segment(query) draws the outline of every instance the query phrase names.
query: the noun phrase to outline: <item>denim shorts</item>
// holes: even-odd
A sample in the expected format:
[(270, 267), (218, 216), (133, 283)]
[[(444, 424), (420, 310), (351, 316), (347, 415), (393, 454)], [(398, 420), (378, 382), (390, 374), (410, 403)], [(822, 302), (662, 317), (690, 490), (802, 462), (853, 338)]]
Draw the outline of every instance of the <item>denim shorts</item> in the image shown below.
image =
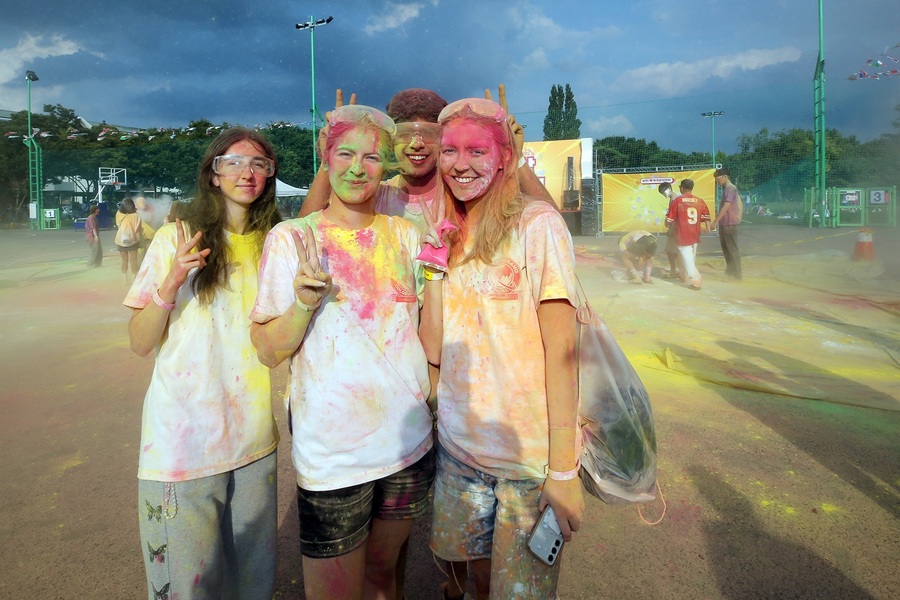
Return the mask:
[(324, 491), (311, 491), (298, 487), (297, 495), (300, 521), (300, 538), (301, 554), (311, 558), (333, 558), (353, 551), (366, 542), (372, 518), (387, 520), (403, 520), (414, 519), (423, 515), (429, 506), (429, 491), (434, 480), (435, 468), (435, 450), (431, 449), (428, 453), (412, 465), (403, 470), (374, 481), (341, 489)]
[(486, 559), (491, 561), (491, 598), (555, 598), (560, 561), (551, 567), (538, 560), (528, 549), (528, 539), (540, 515), (539, 505), (544, 479), (507, 479), (491, 475), (465, 464), (439, 446), (435, 484), (431, 548), (436, 556), (444, 560), (459, 562)]

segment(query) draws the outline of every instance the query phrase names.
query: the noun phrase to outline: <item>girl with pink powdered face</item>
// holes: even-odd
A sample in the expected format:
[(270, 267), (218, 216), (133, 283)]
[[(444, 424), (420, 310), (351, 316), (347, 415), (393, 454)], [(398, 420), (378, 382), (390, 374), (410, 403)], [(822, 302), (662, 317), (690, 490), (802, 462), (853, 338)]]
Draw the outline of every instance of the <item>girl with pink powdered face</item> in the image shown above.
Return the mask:
[(577, 476), (579, 448), (575, 348), (577, 297), (572, 240), (561, 216), (552, 204), (522, 195), (516, 179), (517, 150), (505, 109), (488, 99), (472, 98), (451, 103), (438, 116), (442, 129), (439, 164), (445, 213), (458, 229), (431, 243), (449, 245), (449, 267), (445, 273), (426, 266), (426, 303), (423, 311), (421, 337), (430, 364), (440, 364), (441, 376), (437, 391), (438, 453), (431, 546), (436, 556), (450, 562), (451, 575), (443, 590), (445, 598), (462, 597), (470, 568), (477, 598), (554, 598), (560, 565), (547, 566), (528, 551), (528, 538), (544, 507), (551, 506), (566, 540), (579, 529), (583, 510), (581, 484)]

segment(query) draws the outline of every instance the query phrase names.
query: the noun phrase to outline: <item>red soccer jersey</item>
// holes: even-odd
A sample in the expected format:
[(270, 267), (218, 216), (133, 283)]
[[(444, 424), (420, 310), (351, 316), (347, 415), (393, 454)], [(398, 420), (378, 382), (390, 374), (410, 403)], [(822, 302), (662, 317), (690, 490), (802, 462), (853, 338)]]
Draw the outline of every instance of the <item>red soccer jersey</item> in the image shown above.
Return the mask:
[(678, 246), (686, 246), (699, 243), (700, 239), (702, 222), (709, 222), (711, 218), (707, 205), (703, 200), (688, 193), (677, 197), (671, 202), (666, 219), (666, 224), (675, 222), (676, 238)]

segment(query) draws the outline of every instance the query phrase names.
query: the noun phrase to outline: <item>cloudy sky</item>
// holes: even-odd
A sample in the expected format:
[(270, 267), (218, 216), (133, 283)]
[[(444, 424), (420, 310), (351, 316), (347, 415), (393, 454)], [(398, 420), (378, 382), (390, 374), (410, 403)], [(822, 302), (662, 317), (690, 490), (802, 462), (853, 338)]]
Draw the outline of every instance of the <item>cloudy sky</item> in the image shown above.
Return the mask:
[[(681, 0), (551, 0), (423, 0), (411, 2), (378, 0), (307, 1), (161, 0), (43, 0), (39, 3), (7, 2), (0, 25), (0, 109), (23, 110), (27, 105), (25, 70), (34, 70), (41, 79), (32, 85), (32, 110), (59, 103), (91, 121), (146, 128), (183, 126), (195, 119), (250, 125), (279, 121), (310, 122), (310, 32), (296, 30), (295, 23), (332, 16), (334, 21), (315, 30), (316, 92), (321, 113), (333, 105), (334, 88), (358, 92), (361, 102), (382, 108), (394, 92), (409, 87), (431, 87), (449, 100), (476, 95), (502, 81), (507, 86), (511, 109), (526, 126), (527, 140), (540, 140), (551, 85), (570, 83), (574, 91), (585, 138), (618, 135), (647, 138), (673, 150), (708, 150), (712, 123), (699, 112), (725, 111), (715, 122), (717, 148), (732, 152), (740, 135), (795, 127), (812, 128), (812, 78), (818, 51), (817, 0)], [(884, 70), (865, 66), (866, 58), (878, 58), (888, 45), (888, 56), (900, 59), (900, 14), (895, 0), (824, 0), (828, 125), (866, 141), (890, 130), (900, 99), (900, 77), (848, 81), (847, 76), (861, 69)]]

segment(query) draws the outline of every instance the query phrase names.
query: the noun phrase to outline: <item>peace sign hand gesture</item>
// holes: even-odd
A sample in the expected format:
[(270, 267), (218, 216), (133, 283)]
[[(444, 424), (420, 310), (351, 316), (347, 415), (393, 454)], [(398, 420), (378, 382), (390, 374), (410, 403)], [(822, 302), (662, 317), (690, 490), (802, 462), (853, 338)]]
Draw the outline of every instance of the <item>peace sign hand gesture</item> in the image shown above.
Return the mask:
[(313, 310), (320, 305), (324, 297), (328, 295), (332, 288), (332, 279), (330, 275), (322, 270), (318, 254), (315, 238), (312, 229), (306, 224), (302, 239), (298, 230), (294, 229), (291, 232), (299, 262), (299, 267), (293, 282), (293, 285), (298, 303), (307, 310)]
[[(318, 133), (318, 140), (319, 152), (321, 156), (324, 156), (327, 143), (327, 138), (332, 111), (327, 111), (325, 115), (325, 123)], [(344, 106), (343, 91), (342, 89), (338, 88), (335, 95), (335, 109), (340, 108)], [(349, 105), (355, 105), (357, 102), (357, 97), (356, 93), (352, 93), (349, 100)]]
[(421, 237), (421, 251), (417, 257), (418, 261), (433, 269), (446, 272), (448, 270), (449, 248), (445, 239), (446, 234), (457, 229), (448, 219), (442, 219), (437, 225), (431, 211), (420, 197), (423, 215), (426, 222), (427, 230)]
[(197, 251), (197, 246), (202, 236), (202, 231), (196, 232), (190, 239), (186, 240), (181, 219), (176, 219), (176, 254), (167, 276), (168, 282), (175, 293), (184, 284), (191, 270), (195, 268), (202, 268), (206, 266), (206, 258), (211, 252), (210, 247)]

